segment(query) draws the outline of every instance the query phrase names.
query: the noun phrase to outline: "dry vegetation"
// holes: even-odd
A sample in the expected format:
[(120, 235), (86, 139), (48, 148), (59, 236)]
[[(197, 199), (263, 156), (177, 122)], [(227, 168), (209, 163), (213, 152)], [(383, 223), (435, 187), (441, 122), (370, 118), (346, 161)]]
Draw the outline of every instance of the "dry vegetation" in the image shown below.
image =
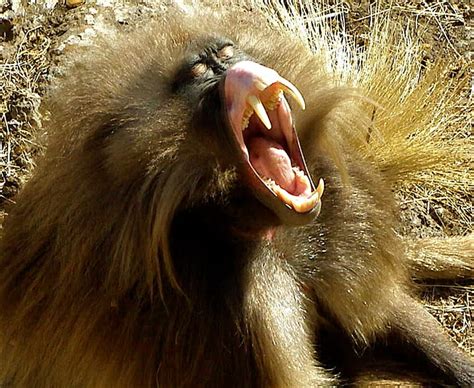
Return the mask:
[[(315, 5), (305, 2), (254, 0), (253, 7), (273, 9), (273, 22), (297, 33), (316, 51), (331, 58), (332, 72), (343, 82), (350, 82), (365, 90), (381, 106), (373, 110), (374, 124), (369, 139), (354, 139), (367, 157), (383, 169), (395, 169), (399, 178), (393, 183), (402, 209), (403, 229), (399, 232), (408, 238), (439, 238), (428, 240), (427, 247), (446, 246), (445, 237), (458, 235), (458, 240), (452, 239), (453, 248), (462, 243), (473, 251), (473, 195), (474, 178), (472, 162), (473, 147), (469, 64), (472, 59), (469, 44), (472, 33), (472, 11), (465, 1), (414, 1), (394, 2), (383, 0), (377, 2), (361, 1), (325, 1)], [(63, 71), (69, 55), (80, 46), (87, 46), (96, 34), (113, 33), (114, 28), (132, 28), (143, 20), (144, 14), (153, 17), (161, 8), (152, 2), (129, 3), (117, 0), (91, 0), (72, 10), (56, 0), (22, 2), (11, 0), (0, 0), (0, 224), (4, 208), (28, 177), (34, 166), (34, 158), (41, 150), (40, 143), (45, 134), (41, 123), (46, 118), (39, 113), (40, 102), (50, 86), (52, 79)], [(472, 315), (474, 310), (473, 261), (464, 259), (463, 280), (424, 280), (420, 285), (426, 306), (447, 328), (460, 345), (474, 354), (474, 336), (472, 326)], [(418, 278), (443, 278), (428, 251), (426, 262), (415, 262), (414, 273)], [(404, 158), (411, 158), (416, 169), (404, 170)], [(390, 81), (379, 77), (387, 74), (395, 75)], [(426, 274), (434, 268), (432, 277)]]

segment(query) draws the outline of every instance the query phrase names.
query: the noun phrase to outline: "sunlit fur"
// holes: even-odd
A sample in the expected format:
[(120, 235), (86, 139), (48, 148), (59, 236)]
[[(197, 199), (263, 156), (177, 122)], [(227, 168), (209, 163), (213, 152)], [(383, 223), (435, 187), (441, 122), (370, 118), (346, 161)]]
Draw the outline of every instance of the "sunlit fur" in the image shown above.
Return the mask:
[[(387, 180), (353, 150), (352, 139), (366, 136), (371, 117), (365, 114), (359, 92), (335, 84), (321, 59), (293, 37), (265, 25), (264, 19), (239, 13), (213, 18), (169, 13), (143, 31), (100, 44), (75, 66), (50, 101), (49, 145), (34, 174), (9, 211), (0, 250), (0, 318), (1, 346), (0, 379), (18, 387), (99, 387), (256, 386), (301, 387), (335, 383), (337, 377), (319, 365), (314, 347), (319, 326), (334, 320), (362, 348), (387, 332), (389, 327), (426, 352), (433, 363), (459, 382), (469, 382), (473, 375), (472, 362), (452, 345), (435, 322), (410, 296), (404, 261), (404, 250), (394, 232), (396, 225), (395, 207)], [(298, 228), (279, 227), (273, 241), (240, 239), (229, 234), (232, 225), (211, 223), (213, 212), (226, 208), (241, 185), (236, 169), (221, 155), (220, 145), (212, 133), (195, 133), (189, 129), (193, 117), (185, 98), (171, 94), (167, 86), (191, 39), (212, 32), (227, 36), (258, 61), (274, 69), (297, 86), (306, 99), (306, 112), (294, 111), (309, 168), (314, 177), (324, 176), (326, 187), (321, 215), (313, 224)], [(259, 212), (247, 220), (258, 222)]]

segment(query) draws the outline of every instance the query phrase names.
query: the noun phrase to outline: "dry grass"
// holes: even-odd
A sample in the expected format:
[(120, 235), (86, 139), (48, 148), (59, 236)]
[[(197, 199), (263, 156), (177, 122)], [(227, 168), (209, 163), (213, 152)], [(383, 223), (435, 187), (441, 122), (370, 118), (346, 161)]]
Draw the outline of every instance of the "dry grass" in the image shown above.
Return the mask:
[(465, 285), (437, 284), (436, 286), (426, 285), (423, 295), (425, 300), (425, 307), (446, 327), (450, 328), (450, 333), (459, 345), (474, 355), (474, 341), (472, 321), (474, 312), (474, 305), (470, 303), (474, 301), (474, 287)]
[(41, 98), (47, 83), (48, 70), (51, 64), (49, 53), (51, 41), (45, 32), (45, 28), (38, 19), (35, 25), (28, 19), (18, 21), (15, 42), (5, 45), (7, 51), (0, 58), (0, 94), (2, 98), (0, 102), (0, 166), (1, 170), (0, 185), (0, 205), (4, 200), (9, 200), (19, 187), (27, 178), (34, 165), (33, 158), (39, 147), (36, 141), (36, 135), (41, 126), (41, 117), (39, 113)]

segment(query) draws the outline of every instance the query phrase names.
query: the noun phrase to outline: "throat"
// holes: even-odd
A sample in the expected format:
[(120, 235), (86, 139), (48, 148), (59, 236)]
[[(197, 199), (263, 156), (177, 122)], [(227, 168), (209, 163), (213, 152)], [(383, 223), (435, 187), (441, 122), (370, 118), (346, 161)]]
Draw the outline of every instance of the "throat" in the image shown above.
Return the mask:
[(248, 145), (250, 162), (256, 171), (263, 179), (267, 178), (272, 180), (279, 186), (289, 193), (296, 194), (297, 182), (296, 175), (292, 165), (290, 157), (284, 147), (276, 141), (272, 139), (258, 136), (251, 139)]

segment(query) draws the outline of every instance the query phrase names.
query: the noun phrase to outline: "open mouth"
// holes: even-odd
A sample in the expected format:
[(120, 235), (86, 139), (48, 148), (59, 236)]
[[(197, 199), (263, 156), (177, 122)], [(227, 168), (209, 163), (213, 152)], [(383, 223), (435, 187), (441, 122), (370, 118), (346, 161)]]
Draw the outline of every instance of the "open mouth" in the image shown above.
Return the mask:
[(284, 96), (284, 92), (294, 98), (301, 108), (305, 108), (304, 100), (297, 88), (273, 70), (251, 61), (241, 61), (227, 70), (224, 88), (227, 115), (236, 143), (242, 154), (246, 174), (250, 181), (251, 187), (257, 194), (258, 198), (275, 210), (275, 206), (282, 206), (298, 214), (310, 213), (320, 208), (320, 200), (324, 190), (324, 183), (321, 178), (317, 187), (313, 184), (304, 159), (293, 123), (290, 106)]

